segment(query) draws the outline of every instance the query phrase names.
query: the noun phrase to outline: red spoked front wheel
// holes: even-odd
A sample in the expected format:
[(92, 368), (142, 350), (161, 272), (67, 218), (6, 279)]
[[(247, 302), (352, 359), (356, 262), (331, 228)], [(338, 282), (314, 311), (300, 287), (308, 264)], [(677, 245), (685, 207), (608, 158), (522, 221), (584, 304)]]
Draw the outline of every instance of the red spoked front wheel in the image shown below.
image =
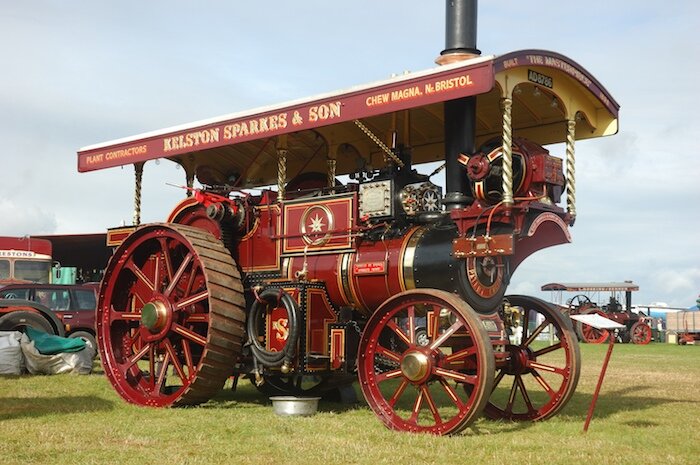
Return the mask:
[(490, 340), (476, 312), (457, 296), (444, 291), (429, 289), (418, 289), (401, 293), (389, 299), (376, 310), (365, 327), (359, 347), (358, 366), (361, 389), (370, 407), (386, 426), (396, 430), (443, 435), (457, 433), (470, 424), (482, 411), (491, 389), (494, 373), (494, 359)]
[(644, 322), (638, 321), (632, 325), (630, 330), (631, 336), (631, 343), (645, 345), (650, 343), (652, 338), (652, 331), (651, 327)]
[(577, 339), (569, 319), (554, 306), (537, 298), (525, 296), (507, 296), (506, 299), (511, 306), (519, 309), (519, 324), (512, 329), (511, 344), (506, 345), (507, 359), (498, 362), (493, 392), (484, 411), (487, 416), (494, 419), (525, 420), (535, 421), (546, 419), (556, 414), (568, 403), (576, 388), (580, 373), (580, 354)]
[(139, 228), (124, 241), (110, 261), (101, 286), (97, 314), (97, 333), (99, 350), (106, 374), (113, 386), (124, 399), (135, 404), (151, 406), (174, 406), (194, 404), (206, 401), (218, 392), (229, 375), (240, 351), (244, 333), (244, 298), (239, 274), (229, 253), (220, 242), (207, 232), (187, 226), (171, 224), (156, 224)]

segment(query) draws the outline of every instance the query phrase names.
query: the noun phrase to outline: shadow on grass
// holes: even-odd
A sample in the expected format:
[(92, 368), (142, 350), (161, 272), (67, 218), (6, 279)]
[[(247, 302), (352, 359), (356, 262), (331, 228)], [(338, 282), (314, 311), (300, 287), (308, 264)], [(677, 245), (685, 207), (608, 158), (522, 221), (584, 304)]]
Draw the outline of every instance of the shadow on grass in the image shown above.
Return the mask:
[[(629, 386), (623, 389), (608, 391), (603, 387), (597, 401), (594, 412), (593, 418), (605, 418), (621, 412), (627, 412), (642, 411), (666, 404), (696, 404), (700, 402), (689, 400), (680, 400), (667, 397), (660, 397), (642, 396), (638, 394), (651, 386)], [(593, 398), (592, 394), (575, 393), (565, 411), (560, 416), (566, 419), (585, 419)], [(629, 426), (638, 426), (642, 427), (655, 426), (655, 424), (638, 424), (632, 421)]]
[[(224, 389), (206, 403), (199, 406), (202, 408), (228, 408), (232, 407), (241, 408), (256, 408), (262, 406), (271, 406), (270, 396), (257, 388), (247, 379), (241, 379), (239, 385), (235, 391), (227, 384)], [(363, 399), (361, 394), (355, 388), (355, 400), (341, 400), (349, 394), (342, 395), (337, 390), (333, 389), (321, 395), (322, 398), (319, 403), (318, 412), (333, 412), (337, 413), (367, 407)]]
[[(688, 401), (662, 397), (641, 396), (638, 394), (650, 386), (635, 386), (611, 391), (606, 391), (604, 387), (597, 401), (593, 419), (601, 419), (609, 417), (621, 412), (643, 411), (667, 404), (697, 404), (697, 401)], [(272, 406), (269, 398), (251, 385), (247, 385), (234, 391), (229, 388), (224, 390), (202, 407), (207, 408), (258, 408), (262, 406)], [(556, 417), (568, 422), (584, 424), (593, 396), (587, 393), (575, 393), (570, 401)], [(322, 399), (319, 404), (319, 411), (340, 413), (357, 410), (370, 409), (358, 391), (358, 398), (356, 402), (348, 403), (341, 402), (332, 397)], [(514, 422), (495, 420), (489, 420), (485, 423), (475, 423), (470, 428), (471, 434), (488, 434), (490, 429), (488, 425), (497, 423), (501, 432), (515, 432), (525, 430), (533, 426), (533, 422)], [(645, 420), (632, 420), (622, 423), (632, 427), (647, 428), (658, 426), (656, 422)]]
[(21, 418), (36, 418), (46, 415), (65, 414), (86, 413), (110, 410), (114, 408), (113, 403), (107, 400), (94, 396), (62, 396), (60, 397), (33, 397), (29, 398), (9, 397), (4, 397), (0, 398), (0, 421)]

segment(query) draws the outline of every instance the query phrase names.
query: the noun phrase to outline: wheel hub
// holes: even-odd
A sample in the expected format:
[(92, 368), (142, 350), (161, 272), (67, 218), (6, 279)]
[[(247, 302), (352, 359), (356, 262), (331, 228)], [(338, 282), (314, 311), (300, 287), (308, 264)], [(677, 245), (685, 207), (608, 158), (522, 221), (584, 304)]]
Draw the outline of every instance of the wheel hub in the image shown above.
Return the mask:
[(419, 382), (424, 379), (430, 373), (431, 365), (430, 357), (421, 352), (413, 351), (406, 354), (400, 364), (402, 375), (412, 382)]
[(160, 331), (164, 328), (168, 318), (168, 310), (166, 305), (161, 301), (155, 300), (145, 304), (141, 312), (141, 324), (151, 332), (156, 333)]
[(506, 373), (510, 375), (523, 374), (528, 370), (528, 363), (532, 358), (531, 353), (528, 349), (516, 346), (509, 346), (507, 349), (510, 354), (508, 366), (506, 368)]

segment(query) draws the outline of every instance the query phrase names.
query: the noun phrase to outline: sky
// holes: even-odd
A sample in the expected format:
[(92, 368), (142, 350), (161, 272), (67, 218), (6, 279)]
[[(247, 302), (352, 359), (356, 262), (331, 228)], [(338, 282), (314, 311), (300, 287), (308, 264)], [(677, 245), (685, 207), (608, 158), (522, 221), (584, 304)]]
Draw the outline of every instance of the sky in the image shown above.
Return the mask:
[[(27, 0), (0, 4), (0, 170), (0, 234), (13, 236), (104, 232), (106, 228), (130, 223), (133, 216), (133, 167), (78, 174), (76, 152), (81, 147), (202, 119), (296, 99), (385, 79), (394, 74), (431, 68), (444, 45), (445, 2), (436, 0), (272, 1), (265, 2), (132, 0), (111, 1)], [(541, 285), (552, 282), (599, 282), (633, 280), (641, 289), (632, 297), (635, 304), (662, 302), (678, 307), (691, 307), (700, 293), (700, 139), (699, 99), (695, 84), (700, 74), (700, 43), (697, 39), (700, 5), (696, 0), (665, 2), (637, 0), (571, 2), (480, 1), (477, 46), (485, 56), (532, 48), (551, 50), (572, 58), (596, 77), (621, 105), (618, 135), (577, 143), (577, 222), (572, 229), (573, 243), (536, 252), (515, 272), (508, 293), (535, 295), (557, 301), (560, 296), (540, 291)], [(183, 193), (166, 183), (184, 184), (184, 172), (168, 160), (145, 164), (142, 222), (163, 221)], [(564, 147), (552, 146), (549, 151), (565, 158)]]

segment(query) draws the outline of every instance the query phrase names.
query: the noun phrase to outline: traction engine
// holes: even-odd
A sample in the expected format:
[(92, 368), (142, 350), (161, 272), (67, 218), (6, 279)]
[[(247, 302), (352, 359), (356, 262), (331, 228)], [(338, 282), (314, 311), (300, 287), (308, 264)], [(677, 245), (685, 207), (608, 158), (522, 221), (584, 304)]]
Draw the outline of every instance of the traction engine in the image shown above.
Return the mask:
[[(98, 345), (107, 376), (123, 399), (144, 406), (178, 406), (202, 403), (217, 394), (228, 377), (247, 378), (266, 395), (316, 396), (344, 389), (356, 380), (369, 406), (388, 428), (445, 435), (461, 431), (480, 415), (511, 420), (542, 420), (555, 414), (568, 402), (578, 382), (580, 361), (576, 336), (568, 318), (553, 305), (532, 297), (505, 294), (510, 278), (522, 261), (538, 249), (571, 241), (567, 228), (575, 221), (573, 159), (577, 121), (583, 138), (604, 135), (616, 130), (616, 104), (589, 97), (576, 75), (551, 67), (534, 67), (557, 77), (553, 89), (540, 89), (529, 81), (524, 53), (485, 59), (448, 39), (444, 66), (423, 74), (390, 80), (373, 86), (212, 123), (84, 149), (78, 155), (83, 170), (99, 168), (99, 153), (143, 146), (146, 154), (136, 164), (137, 192), (144, 160), (165, 156), (185, 167), (189, 194), (162, 223), (142, 225), (120, 239), (101, 284), (98, 313)], [(437, 171), (421, 174), (425, 161), (445, 161), (446, 193), (433, 179)], [(563, 162), (533, 140), (545, 143), (566, 141), (567, 177)], [(569, 109), (553, 108), (551, 97), (562, 99), (570, 91)], [(550, 100), (539, 102), (531, 90), (546, 92)], [(583, 112), (599, 107), (595, 123)], [(385, 92), (391, 104), (376, 110)], [(513, 102), (524, 112), (511, 115)], [(204, 188), (192, 188), (195, 176)], [(566, 190), (566, 207), (559, 205)]]

